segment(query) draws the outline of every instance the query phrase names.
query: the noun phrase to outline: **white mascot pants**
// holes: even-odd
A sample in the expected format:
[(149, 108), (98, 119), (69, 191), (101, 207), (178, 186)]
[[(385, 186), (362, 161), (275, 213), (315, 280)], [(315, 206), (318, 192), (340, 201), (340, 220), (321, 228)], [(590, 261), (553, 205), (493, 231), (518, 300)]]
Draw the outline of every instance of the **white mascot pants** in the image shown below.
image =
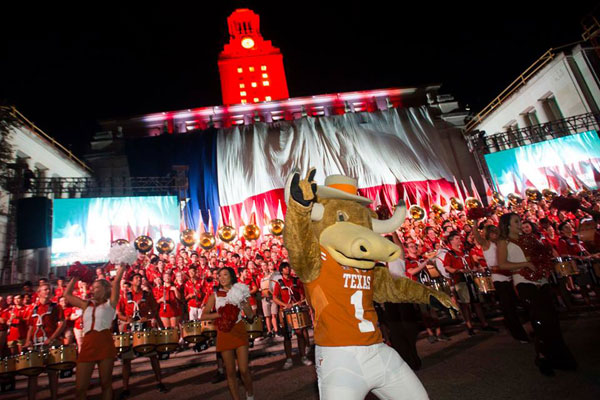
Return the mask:
[(361, 346), (326, 347), (316, 345), (315, 357), (320, 399), (325, 400), (363, 400), (371, 390), (380, 400), (397, 400), (401, 399), (412, 400), (429, 399), (423, 386), (413, 371), (394, 349), (383, 343), (373, 345)]

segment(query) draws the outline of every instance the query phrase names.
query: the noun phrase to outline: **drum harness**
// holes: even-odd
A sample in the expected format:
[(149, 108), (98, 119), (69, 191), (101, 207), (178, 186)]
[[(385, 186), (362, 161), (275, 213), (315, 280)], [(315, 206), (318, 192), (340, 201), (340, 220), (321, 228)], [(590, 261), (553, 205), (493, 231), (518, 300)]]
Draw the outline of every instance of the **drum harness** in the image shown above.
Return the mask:
[(478, 290), (476, 286), (472, 275), (472, 271), (466, 260), (464, 255), (460, 256), (452, 249), (448, 247), (447, 252), (456, 259), (461, 259), (465, 272), (461, 272), (465, 283), (467, 284), (467, 288), (472, 302), (474, 303), (479, 302)]
[[(39, 315), (38, 310), (39, 304), (35, 306), (32, 313), (32, 317), (37, 317), (36, 328), (33, 335), (34, 346), (41, 346), (48, 338), (46, 333), (43, 327), (43, 317), (47, 315), (51, 315), (55, 308), (55, 303), (49, 301), (48, 309), (45, 314)], [(37, 334), (41, 329), (42, 336), (38, 338)]]
[[(572, 238), (568, 238), (564, 236), (560, 236), (560, 241), (564, 241), (570, 251), (575, 248), (577, 251), (578, 256), (588, 256), (589, 252), (585, 248), (582, 242), (576, 234)], [(577, 260), (576, 265), (577, 267), (581, 266), (584, 271), (588, 273), (593, 283), (597, 285), (598, 281), (592, 269), (591, 262), (588, 260)], [(573, 243), (574, 240), (577, 243)], [(584, 270), (587, 269), (587, 271)]]
[[(133, 303), (133, 313), (131, 325), (131, 330), (142, 330), (142, 324), (138, 322), (141, 319), (139, 311), (139, 303), (133, 300), (133, 295), (132, 291), (126, 291), (127, 303)], [(139, 302), (146, 302), (147, 292), (144, 290), (142, 290), (142, 297)]]

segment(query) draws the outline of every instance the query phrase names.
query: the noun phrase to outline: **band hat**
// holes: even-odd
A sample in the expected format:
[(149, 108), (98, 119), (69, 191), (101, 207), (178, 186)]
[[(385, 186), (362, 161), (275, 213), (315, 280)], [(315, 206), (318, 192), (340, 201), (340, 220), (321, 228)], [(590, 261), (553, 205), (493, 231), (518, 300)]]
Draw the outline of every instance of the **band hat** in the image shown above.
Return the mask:
[(372, 200), (358, 195), (358, 183), (356, 179), (342, 175), (331, 175), (326, 177), (324, 186), (317, 186), (317, 196), (320, 198), (330, 198), (356, 201), (364, 205), (368, 205), (372, 203)]

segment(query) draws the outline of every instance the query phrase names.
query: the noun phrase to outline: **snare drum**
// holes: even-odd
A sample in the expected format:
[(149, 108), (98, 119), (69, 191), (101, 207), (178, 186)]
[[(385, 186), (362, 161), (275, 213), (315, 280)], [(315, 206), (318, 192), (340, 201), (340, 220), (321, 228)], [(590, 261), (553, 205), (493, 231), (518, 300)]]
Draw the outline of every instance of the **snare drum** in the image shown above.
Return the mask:
[(178, 328), (170, 328), (162, 328), (154, 331), (156, 336), (156, 351), (160, 353), (169, 353), (176, 350), (179, 345), (179, 339), (180, 337)]
[(244, 321), (246, 329), (249, 339), (255, 339), (259, 337), (263, 336), (263, 322), (262, 318), (257, 316), (254, 320), (252, 324), (248, 323), (245, 319)]
[(217, 331), (213, 320), (207, 320), (201, 322), (201, 331), (204, 336), (210, 338), (216, 337), (217, 333)]
[(569, 257), (557, 257), (555, 260), (554, 269), (557, 274), (561, 277), (566, 277), (579, 274), (579, 271), (574, 261)]
[(0, 376), (7, 374), (11, 374), (15, 372), (16, 366), (16, 358), (14, 357), (5, 357), (7, 358), (0, 359)]
[(137, 353), (142, 354), (147, 354), (153, 352), (156, 348), (156, 333), (154, 330), (147, 329), (140, 331), (136, 331), (132, 333), (133, 339), (133, 348)]
[(286, 320), (289, 327), (293, 329), (299, 329), (311, 326), (310, 312), (307, 306), (300, 306), (296, 305), (284, 310), (284, 315)]
[(474, 281), (477, 287), (479, 292), (486, 294), (496, 290), (493, 284), (493, 281), (489, 273), (475, 272), (474, 275)]
[(58, 370), (69, 370), (74, 368), (76, 364), (77, 356), (77, 350), (75, 344), (68, 345), (52, 346), (48, 351), (46, 358), (47, 369)]
[(441, 277), (441, 276), (437, 268), (433, 265), (427, 264), (426, 267), (427, 272), (430, 278), (433, 279), (437, 279)]
[(22, 351), (19, 355), (15, 357), (15, 371), (19, 374), (30, 376), (36, 376), (43, 372), (45, 368), (44, 365), (44, 355), (42, 352), (35, 350), (30, 350), (26, 351)]
[(113, 338), (114, 344), (118, 354), (125, 353), (131, 349), (132, 341), (132, 336), (130, 332), (124, 332), (119, 334), (113, 334)]
[(448, 283), (446, 279), (443, 277), (442, 277), (430, 280), (429, 284), (427, 285), (429, 286), (435, 290), (446, 293), (446, 294), (450, 295), (451, 293), (451, 287)]
[(202, 334), (202, 321), (196, 321), (189, 321), (182, 324), (182, 334), (183, 338), (186, 342), (193, 343), (202, 343), (206, 341), (207, 337)]

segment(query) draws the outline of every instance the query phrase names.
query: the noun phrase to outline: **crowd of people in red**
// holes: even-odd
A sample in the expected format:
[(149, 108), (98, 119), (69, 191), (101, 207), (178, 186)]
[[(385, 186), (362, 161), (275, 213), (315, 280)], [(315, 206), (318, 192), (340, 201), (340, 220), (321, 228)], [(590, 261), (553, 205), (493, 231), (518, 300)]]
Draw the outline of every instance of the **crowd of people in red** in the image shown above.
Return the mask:
[[(586, 192), (577, 195), (583, 207), (572, 212), (558, 210), (543, 198), (534, 201), (522, 200), (494, 205), (491, 215), (474, 221), (468, 220), (466, 212), (459, 207), (418, 220), (409, 217), (400, 230), (389, 238), (405, 248), (405, 259), (387, 265), (394, 275), (416, 280), (452, 294), (458, 304), (469, 334), (474, 336), (473, 310), (483, 331), (498, 331), (486, 319), (486, 312), (493, 308), (501, 310), (507, 329), (520, 342), (536, 341), (536, 362), (543, 373), (552, 376), (554, 368), (577, 366), (561, 338), (556, 336), (556, 326), (555, 307), (595, 306), (600, 275), (600, 236), (596, 219), (600, 208), (600, 194)], [(139, 254), (137, 261), (127, 269), (121, 283), (113, 331), (125, 332), (136, 321), (152, 327), (179, 327), (182, 322), (201, 319), (203, 307), (219, 285), (218, 271), (228, 266), (235, 274), (235, 279), (250, 288), (249, 304), (264, 320), (266, 338), (281, 334), (286, 340), (286, 360), (283, 368), (292, 368), (290, 332), (283, 330), (279, 310), (306, 302), (303, 288), (287, 264), (287, 252), (280, 237), (268, 236), (262, 240), (249, 242), (243, 239), (229, 243), (222, 243), (210, 250), (182, 248), (171, 254)], [(0, 346), (3, 356), (17, 355), (31, 345), (75, 344), (81, 349), (84, 329), (81, 309), (65, 301), (66, 280), (61, 277), (55, 280), (40, 279), (36, 292), (28, 281), (21, 291), (0, 299)], [(416, 332), (406, 345), (398, 343), (397, 319), (410, 320), (404, 305), (383, 304), (379, 310), (387, 339), (414, 368), (418, 368), (418, 358), (414, 363)], [(556, 267), (541, 276), (532, 277), (521, 272), (536, 269), (522, 242), (517, 241), (527, 236), (539, 242)], [(424, 324), (430, 342), (450, 339), (442, 330), (437, 311), (426, 306), (409, 306), (410, 310)], [(542, 318), (551, 328), (533, 326), (532, 335), (523, 326), (519, 308), (524, 307), (532, 320)], [(307, 329), (296, 330), (302, 363), (310, 365), (306, 350), (310, 343)], [(554, 336), (553, 343), (565, 349), (549, 363), (551, 350), (544, 349), (544, 336)], [(110, 264), (95, 269), (98, 279), (112, 280), (118, 270)], [(91, 287), (80, 280), (72, 294), (85, 301), (91, 298)], [(132, 357), (123, 356), (124, 390), (128, 393)], [(150, 357), (160, 391), (167, 391), (161, 381), (160, 364), (155, 354)], [(215, 381), (224, 378), (222, 363)], [(57, 377), (54, 373), (50, 379), (56, 387)]]

